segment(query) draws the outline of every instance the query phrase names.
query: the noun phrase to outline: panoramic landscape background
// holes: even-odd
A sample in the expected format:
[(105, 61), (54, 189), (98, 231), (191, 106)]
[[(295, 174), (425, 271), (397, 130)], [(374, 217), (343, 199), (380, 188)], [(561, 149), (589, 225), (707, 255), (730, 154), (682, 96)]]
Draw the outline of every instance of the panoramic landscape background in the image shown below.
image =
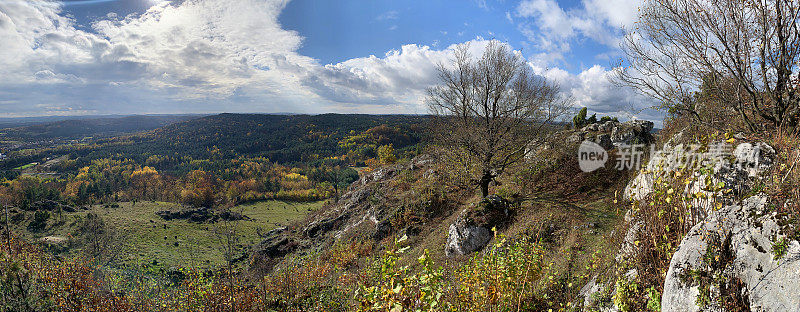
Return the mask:
[(595, 0), (333, 1), (311, 0), (0, 0), (0, 311), (796, 311), (800, 311), (800, 37), (800, 3), (793, 0)]

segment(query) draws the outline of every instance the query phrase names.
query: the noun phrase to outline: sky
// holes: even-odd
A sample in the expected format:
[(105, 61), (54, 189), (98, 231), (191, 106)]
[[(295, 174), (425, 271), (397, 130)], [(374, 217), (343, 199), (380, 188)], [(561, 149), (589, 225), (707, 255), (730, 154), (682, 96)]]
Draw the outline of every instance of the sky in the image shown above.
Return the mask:
[(535, 73), (560, 84), (563, 94), (573, 98), (577, 107), (587, 107), (600, 115), (655, 120), (659, 126), (662, 114), (647, 109), (656, 103), (632, 89), (616, 86), (608, 79), (621, 57), (619, 43), (625, 31), (635, 25), (640, 0), (425, 0), (421, 1), (363, 0), (89, 0), (58, 1), (32, 0), (0, 0), (0, 117), (65, 115), (248, 112), (426, 114), (425, 88), (436, 84), (436, 65), (450, 62), (455, 45), (468, 44), (473, 55), (478, 55), (490, 40), (498, 40), (521, 53)]

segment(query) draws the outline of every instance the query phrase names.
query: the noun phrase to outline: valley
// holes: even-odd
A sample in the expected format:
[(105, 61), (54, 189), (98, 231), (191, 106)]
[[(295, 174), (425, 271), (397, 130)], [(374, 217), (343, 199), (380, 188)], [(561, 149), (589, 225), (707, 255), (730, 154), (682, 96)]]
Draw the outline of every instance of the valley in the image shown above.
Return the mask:
[(239, 0), (0, 0), (0, 312), (800, 312), (800, 1), (608, 0), (413, 1)]

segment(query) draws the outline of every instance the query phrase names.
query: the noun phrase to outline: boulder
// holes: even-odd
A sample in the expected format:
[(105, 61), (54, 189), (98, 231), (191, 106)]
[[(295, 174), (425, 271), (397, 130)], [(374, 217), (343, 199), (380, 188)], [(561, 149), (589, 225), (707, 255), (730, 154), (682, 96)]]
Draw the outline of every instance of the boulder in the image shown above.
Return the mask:
[[(694, 226), (684, 238), (673, 256), (666, 276), (662, 298), (662, 311), (721, 311), (722, 307), (718, 306), (718, 297), (737, 298), (746, 305), (749, 311), (800, 311), (800, 243), (782, 236), (775, 212), (769, 211), (766, 196), (758, 195), (746, 199), (739, 204), (727, 206), (711, 213), (705, 221)], [(787, 247), (784, 255), (775, 255), (771, 246), (781, 239)], [(698, 301), (701, 293), (708, 298)], [(706, 302), (702, 307), (697, 302)]]
[[(445, 252), (448, 257), (455, 255), (465, 255), (479, 250), (486, 246), (493, 236), (491, 231), (485, 227), (475, 225), (467, 221), (465, 218), (459, 217), (458, 221), (450, 225), (448, 232), (447, 246), (446, 247)], [(461, 215), (464, 215), (468, 210), (464, 210)]]
[(614, 147), (613, 143), (611, 139), (611, 135), (607, 134), (598, 134), (592, 141), (607, 150), (609, 150), (613, 148)]
[(768, 144), (759, 142), (755, 144), (747, 143), (743, 143), (738, 145), (732, 153), (736, 160), (735, 166), (746, 173), (748, 177), (755, 177), (766, 171), (772, 166), (776, 153), (774, 149)]
[[(689, 196), (696, 194), (698, 199), (692, 201), (693, 206), (702, 208), (707, 211), (711, 208), (704, 198), (722, 197), (722, 191), (715, 195), (708, 191), (709, 187), (722, 181), (724, 189), (729, 190), (731, 195), (740, 195), (749, 191), (753, 181), (763, 175), (772, 166), (775, 156), (775, 150), (766, 143), (740, 143), (730, 155), (732, 159), (717, 162), (713, 167), (711, 176), (705, 176), (697, 172), (693, 182), (687, 185), (684, 191)], [(674, 161), (691, 158), (691, 150), (680, 144), (673, 146), (668, 142), (661, 150), (650, 156), (648, 163), (626, 187), (623, 195), (625, 199), (635, 201), (642, 200), (654, 191), (653, 185), (658, 178), (667, 176), (671, 167), (675, 166)]]
[(446, 256), (461, 255), (465, 255), (479, 250), (486, 246), (493, 236), (492, 229), (503, 227), (509, 221), (511, 212), (509, 209), (510, 205), (508, 201), (497, 195), (490, 195), (479, 203), (474, 207), (469, 207), (463, 210), (459, 215), (456, 221), (449, 226), (447, 244), (445, 250)]
[(611, 132), (611, 140), (615, 146), (637, 144), (648, 144), (652, 142), (652, 137), (651, 132), (654, 126), (653, 122), (642, 120), (632, 120), (627, 122), (621, 123), (615, 126)]
[(271, 258), (279, 258), (293, 251), (296, 247), (296, 246), (287, 234), (287, 227), (280, 227), (270, 231), (265, 235), (263, 240), (255, 247), (255, 252), (257, 255), (264, 256)]
[(584, 140), (585, 140), (587, 133), (582, 131), (574, 133), (567, 137), (566, 142), (569, 144), (579, 144)]

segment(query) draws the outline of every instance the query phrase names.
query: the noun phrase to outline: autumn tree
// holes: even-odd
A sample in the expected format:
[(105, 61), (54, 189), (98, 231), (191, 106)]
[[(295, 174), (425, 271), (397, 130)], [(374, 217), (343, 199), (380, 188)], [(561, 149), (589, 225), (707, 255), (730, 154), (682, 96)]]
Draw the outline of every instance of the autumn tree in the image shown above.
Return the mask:
[(215, 177), (212, 174), (202, 170), (192, 170), (185, 178), (185, 185), (180, 194), (181, 200), (182, 203), (200, 207), (200, 206), (211, 207), (215, 205), (215, 190), (217, 182)]
[(154, 168), (147, 166), (132, 171), (130, 178), (130, 190), (132, 197), (145, 200), (155, 200), (159, 194), (161, 177), (159, 173)]
[(431, 113), (435, 116), (436, 141), (441, 147), (446, 158), (461, 172), (468, 185), (478, 186), (483, 197), (488, 196), (490, 184), (511, 166), (523, 159), (526, 147), (530, 144), (540, 144), (544, 141), (547, 126), (567, 112), (570, 100), (561, 96), (559, 86), (532, 72), (531, 68), (518, 52), (510, 50), (507, 45), (494, 41), (488, 44), (481, 58), (475, 58), (468, 52), (468, 45), (462, 45), (456, 48), (453, 64), (440, 64), (438, 68), (440, 84), (428, 90), (427, 102)]
[(116, 230), (112, 226), (108, 224), (99, 216), (93, 213), (88, 213), (85, 217), (79, 224), (77, 231), (76, 236), (81, 237), (84, 245), (83, 251), (95, 260), (103, 264), (116, 260), (120, 246)]
[[(800, 109), (796, 78), (798, 61), (800, 61), (800, 28), (798, 24), (800, 2), (792, 0), (753, 1), (747, 0), (709, 1), (703, 0), (647, 0), (640, 9), (640, 18), (636, 28), (630, 30), (621, 45), (625, 55), (623, 66), (615, 78), (618, 83), (635, 87), (661, 102), (661, 107), (675, 114), (689, 116), (696, 122), (704, 122), (729, 108), (745, 127), (752, 131), (762, 130), (764, 124), (774, 128), (793, 131), (797, 129)], [(697, 95), (702, 92), (701, 96), (714, 101), (705, 101)]]
[(339, 196), (342, 191), (359, 178), (358, 172), (351, 168), (343, 168), (340, 166), (320, 166), (322, 167), (312, 169), (309, 174), (309, 178), (316, 182), (329, 183), (334, 189), (334, 193), (335, 199), (339, 200)]
[(378, 148), (377, 152), (379, 161), (383, 164), (390, 164), (394, 163), (397, 159), (394, 149), (391, 143), (390, 145), (383, 145)]

